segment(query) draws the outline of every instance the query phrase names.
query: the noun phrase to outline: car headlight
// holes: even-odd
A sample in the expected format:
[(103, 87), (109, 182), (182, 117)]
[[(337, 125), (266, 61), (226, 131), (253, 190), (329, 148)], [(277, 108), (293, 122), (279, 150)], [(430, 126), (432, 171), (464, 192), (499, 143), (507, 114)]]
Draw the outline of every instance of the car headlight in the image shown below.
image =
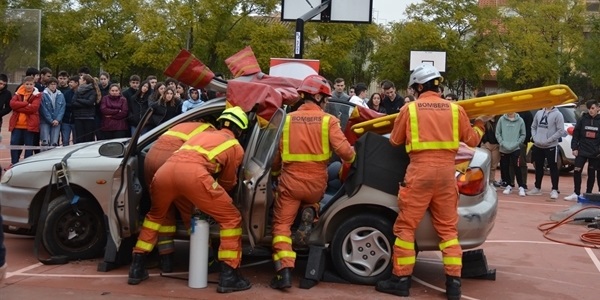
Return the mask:
[(1, 179), (0, 178), (0, 183), (2, 183), (3, 184), (8, 182), (11, 178), (13, 174), (13, 173), (12, 169), (10, 169), (6, 171), (5, 172)]

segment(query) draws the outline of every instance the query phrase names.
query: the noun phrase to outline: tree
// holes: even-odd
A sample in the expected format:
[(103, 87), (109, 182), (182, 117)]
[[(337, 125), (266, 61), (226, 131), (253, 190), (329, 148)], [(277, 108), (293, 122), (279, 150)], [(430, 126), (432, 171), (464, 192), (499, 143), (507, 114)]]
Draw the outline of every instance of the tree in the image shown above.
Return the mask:
[(501, 12), (496, 29), (493, 33), (497, 42), (497, 56), (494, 63), (498, 68), (498, 80), (500, 85), (511, 90), (516, 90), (558, 83), (562, 75), (570, 73), (582, 47), (585, 6), (580, 1), (574, 0), (540, 1), (525, 0), (509, 0), (506, 7)]

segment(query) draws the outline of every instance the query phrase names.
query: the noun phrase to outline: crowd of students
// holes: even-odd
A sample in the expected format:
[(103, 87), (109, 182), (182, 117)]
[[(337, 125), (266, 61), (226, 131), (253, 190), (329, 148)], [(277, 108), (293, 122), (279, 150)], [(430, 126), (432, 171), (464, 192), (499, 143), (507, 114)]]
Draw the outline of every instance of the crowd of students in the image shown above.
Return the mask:
[(171, 78), (167, 78), (164, 82), (158, 82), (157, 76), (149, 75), (143, 82), (139, 75), (132, 75), (129, 79), (129, 87), (122, 90), (119, 84), (111, 83), (110, 76), (107, 72), (100, 72), (99, 77), (92, 77), (88, 68), (82, 67), (76, 75), (71, 76), (65, 71), (58, 72), (55, 78), (49, 68), (36, 69), (32, 68), (27, 69), (25, 76), (13, 95), (7, 88), (8, 77), (0, 73), (0, 112), (2, 117), (12, 112), (9, 122), (11, 153), (11, 166), (19, 161), (23, 151), (26, 158), (48, 147), (117, 138), (130, 137), (138, 126), (142, 117), (150, 107), (154, 110), (152, 117), (142, 130), (143, 133), (181, 113), (200, 105), (216, 95), (201, 89), (192, 88)]

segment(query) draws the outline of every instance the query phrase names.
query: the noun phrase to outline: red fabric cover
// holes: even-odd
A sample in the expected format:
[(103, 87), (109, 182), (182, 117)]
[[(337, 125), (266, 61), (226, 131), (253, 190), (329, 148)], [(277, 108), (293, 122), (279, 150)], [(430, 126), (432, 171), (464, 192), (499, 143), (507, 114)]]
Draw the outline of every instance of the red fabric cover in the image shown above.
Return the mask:
[(214, 73), (191, 53), (183, 48), (175, 59), (171, 63), (164, 72), (165, 76), (171, 77), (192, 87), (197, 88), (204, 88), (214, 77)]

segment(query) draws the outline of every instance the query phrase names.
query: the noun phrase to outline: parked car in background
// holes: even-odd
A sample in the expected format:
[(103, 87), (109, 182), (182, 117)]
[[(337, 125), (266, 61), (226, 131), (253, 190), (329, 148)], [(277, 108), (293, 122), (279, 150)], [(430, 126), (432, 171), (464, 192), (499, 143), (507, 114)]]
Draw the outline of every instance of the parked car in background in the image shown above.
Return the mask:
[[(64, 255), (72, 259), (84, 259), (105, 255), (102, 264), (114, 264), (119, 256), (131, 256), (132, 240), (136, 239), (149, 201), (143, 168), (145, 155), (159, 136), (177, 123), (200, 119), (214, 119), (225, 109), (225, 98), (210, 101), (170, 120), (141, 136), (137, 133), (130, 139), (105, 140), (56, 148), (30, 157), (16, 164), (2, 176), (0, 187), (0, 199), (5, 232), (31, 235), (40, 234), (44, 245), (52, 255)], [(394, 239), (392, 228), (398, 212), (397, 204), (399, 152), (405, 149), (390, 146), (387, 136), (370, 132), (362, 136), (355, 145), (357, 157), (354, 171), (343, 184), (333, 175), (320, 209), (320, 217), (309, 239), (309, 244), (327, 248), (334, 268), (342, 277), (352, 283), (372, 284), (390, 275)], [(258, 252), (269, 253), (271, 248), (271, 211), (274, 200), (270, 172), (271, 162), (279, 140), (286, 114), (285, 110), (277, 109), (266, 126), (261, 127), (254, 121), (241, 141), (246, 153), (239, 174), (238, 185), (232, 196), (243, 217), (245, 251), (244, 256)], [(458, 209), (459, 219), (458, 228), (460, 245), (465, 249), (471, 249), (483, 244), (494, 226), (498, 202), (496, 191), (487, 183), (490, 171), (490, 157), (487, 151), (476, 149), (466, 173), (457, 173), (456, 182), (460, 197)], [(416, 231), (416, 246), (419, 251), (439, 250), (439, 239), (433, 227), (431, 217), (428, 212)], [(74, 204), (65, 194), (64, 190), (49, 185), (57, 163), (64, 166), (69, 186), (80, 199)], [(346, 102), (330, 102), (326, 109), (341, 116), (345, 124), (354, 108), (353, 104)], [(51, 194), (48, 215), (42, 232), (36, 232), (42, 204), (47, 191)], [(211, 239), (218, 239), (218, 225), (211, 226)], [(188, 238), (186, 229), (179, 227), (178, 232), (180, 238)], [(335, 167), (340, 164), (331, 163), (332, 174), (337, 174)]]
[[(566, 137), (563, 137), (559, 143), (559, 154), (557, 158), (557, 166), (559, 171), (564, 172), (571, 172), (574, 168), (575, 157), (572, 152), (571, 147), (572, 133), (578, 118), (576, 112), (577, 105), (573, 103), (555, 106), (562, 113), (564, 120), (564, 128), (568, 133)], [(534, 144), (530, 142), (528, 145), (527, 158), (527, 163), (532, 163), (531, 156), (531, 146)], [(532, 110), (531, 112), (534, 117), (538, 110)]]

